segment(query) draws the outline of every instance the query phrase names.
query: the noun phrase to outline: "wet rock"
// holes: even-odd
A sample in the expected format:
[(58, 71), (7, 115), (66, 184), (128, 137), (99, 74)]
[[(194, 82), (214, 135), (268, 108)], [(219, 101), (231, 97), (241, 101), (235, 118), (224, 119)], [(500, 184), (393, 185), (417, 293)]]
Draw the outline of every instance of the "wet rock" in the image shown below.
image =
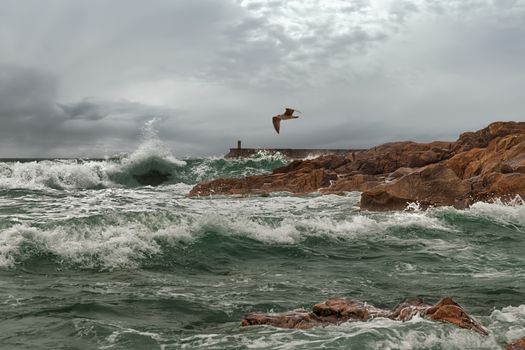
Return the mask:
[(206, 196), (219, 194), (222, 195), (241, 195), (254, 194), (258, 195), (267, 194), (273, 192), (288, 192), (296, 194), (310, 193), (331, 185), (332, 181), (337, 180), (337, 175), (332, 171), (323, 169), (314, 164), (304, 169), (302, 168), (294, 172), (293, 177), (288, 173), (277, 172), (273, 174), (257, 176), (251, 176), (240, 179), (219, 179), (198, 184), (190, 191), (189, 196)]
[(511, 343), (506, 345), (505, 350), (525, 350), (525, 337), (523, 337), (521, 338), (516, 340)]
[(325, 193), (335, 193), (337, 194), (345, 192), (358, 191), (362, 192), (373, 188), (383, 183), (381, 177), (373, 175), (357, 174), (349, 176), (340, 176), (335, 179), (331, 185), (321, 189), (320, 192)]
[(405, 208), (409, 202), (419, 202), (423, 207), (433, 206), (454, 205), (457, 199), (465, 197), (471, 189), (470, 183), (459, 178), (451, 169), (440, 164), (436, 164), (425, 167), (421, 170), (410, 173), (391, 183), (378, 186), (370, 190), (363, 192), (360, 203), (362, 209), (371, 210), (401, 210)]
[(450, 298), (444, 298), (438, 302), (438, 303), (424, 311), (423, 317), (433, 320), (450, 323), (462, 328), (471, 330), (484, 335), (488, 335), (488, 331), (476, 320), (465, 312), (462, 307)]
[(444, 298), (434, 305), (425, 304), (420, 298), (410, 299), (398, 305), (392, 310), (382, 309), (355, 299), (345, 298), (332, 298), (315, 305), (312, 312), (301, 310), (278, 314), (249, 314), (241, 322), (241, 326), (262, 325), (269, 325), (284, 328), (310, 328), (316, 326), (331, 324), (338, 324), (351, 321), (367, 321), (379, 317), (388, 318), (399, 321), (408, 321), (417, 315), (431, 320), (449, 323), (484, 335), (488, 334), (487, 330), (477, 321), (466, 313), (460, 305), (450, 298)]
[(426, 310), (430, 308), (432, 305), (425, 304), (421, 298), (411, 298), (397, 305), (391, 312), (388, 317), (394, 320), (403, 321), (407, 321), (413, 318), (414, 316), (424, 314)]
[(354, 321), (364, 321), (379, 317), (388, 317), (390, 311), (377, 308), (373, 306), (354, 299), (344, 298), (332, 298), (313, 306), (313, 313), (319, 317), (325, 318), (332, 317), (339, 322)]
[(513, 198), (517, 195), (525, 197), (525, 122), (496, 122), (479, 131), (463, 133), (456, 142), (442, 142), (438, 141), (426, 144), (407, 141), (384, 144), (365, 151), (356, 152), (346, 155), (330, 155), (308, 160), (296, 160), (268, 175), (252, 176), (241, 179), (219, 179), (197, 185), (190, 191), (189, 196), (228, 195), (265, 195), (270, 193), (283, 191), (297, 194), (316, 192), (327, 194), (339, 194), (351, 191), (362, 191), (361, 208), (369, 210), (397, 210), (404, 209), (408, 202), (419, 202), (423, 207), (450, 205), (463, 208), (479, 200), (489, 200), (497, 197), (505, 200)]
[(241, 322), (241, 326), (268, 325), (281, 328), (288, 328), (305, 329), (320, 325), (323, 323), (312, 313), (300, 310), (278, 314), (248, 314)]

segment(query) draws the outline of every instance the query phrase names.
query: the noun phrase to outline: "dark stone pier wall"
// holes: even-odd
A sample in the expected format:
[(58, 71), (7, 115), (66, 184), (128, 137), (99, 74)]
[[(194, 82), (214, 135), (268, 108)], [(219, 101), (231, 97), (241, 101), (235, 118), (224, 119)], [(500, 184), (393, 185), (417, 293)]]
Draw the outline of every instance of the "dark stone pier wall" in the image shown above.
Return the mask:
[(353, 152), (358, 152), (365, 151), (365, 149), (294, 149), (264, 148), (231, 148), (229, 152), (224, 158), (230, 158), (249, 157), (255, 154), (260, 151), (263, 151), (271, 153), (280, 153), (286, 157), (292, 159), (303, 159), (307, 157), (313, 157), (322, 155), (335, 154), (345, 154)]

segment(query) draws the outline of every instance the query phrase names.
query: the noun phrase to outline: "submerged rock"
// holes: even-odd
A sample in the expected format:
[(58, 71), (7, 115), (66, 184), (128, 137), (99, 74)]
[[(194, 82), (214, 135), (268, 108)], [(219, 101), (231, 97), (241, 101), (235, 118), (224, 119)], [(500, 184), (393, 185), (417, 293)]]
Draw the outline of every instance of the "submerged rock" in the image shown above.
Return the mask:
[(321, 303), (314, 305), (312, 312), (300, 310), (277, 314), (265, 314), (255, 313), (247, 315), (241, 322), (241, 326), (264, 325), (269, 325), (282, 328), (295, 328), (304, 329), (319, 326), (354, 321), (367, 321), (379, 317), (400, 321), (408, 321), (417, 315), (427, 319), (449, 323), (465, 329), (471, 330), (483, 335), (488, 335), (488, 331), (477, 321), (466, 313), (460, 305), (450, 298), (444, 298), (434, 305), (424, 304), (422, 300), (418, 298), (408, 300), (398, 305), (392, 310), (381, 309), (367, 303), (348, 298), (331, 298)]
[(190, 191), (189, 196), (228, 195), (264, 195), (274, 192), (289, 192), (295, 194), (302, 194), (316, 192), (327, 194), (338, 194), (350, 191), (362, 191), (361, 208), (369, 210), (397, 210), (405, 208), (408, 202), (418, 202), (423, 206), (433, 206), (452, 205), (462, 208), (480, 200), (489, 200), (495, 198), (509, 199), (519, 195), (525, 198), (525, 122), (496, 122), (476, 132), (462, 133), (456, 142), (434, 142), (425, 144), (405, 141), (384, 144), (365, 151), (351, 153), (347, 155), (330, 155), (308, 160), (296, 160), (284, 167), (274, 170), (272, 174), (248, 177), (240, 179), (219, 179), (197, 185)]

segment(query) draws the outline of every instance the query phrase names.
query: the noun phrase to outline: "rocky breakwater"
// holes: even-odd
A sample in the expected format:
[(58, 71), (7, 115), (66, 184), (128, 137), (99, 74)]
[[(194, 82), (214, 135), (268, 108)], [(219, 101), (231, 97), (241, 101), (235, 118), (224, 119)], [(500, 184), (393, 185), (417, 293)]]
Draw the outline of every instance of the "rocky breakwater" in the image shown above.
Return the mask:
[(240, 179), (219, 179), (196, 185), (190, 192), (190, 196), (267, 194), (282, 191), (298, 194), (316, 192), (337, 194), (350, 191), (362, 191), (361, 208), (369, 210), (397, 210), (405, 208), (408, 202), (418, 202), (423, 206), (453, 205), (457, 207), (465, 207), (477, 201), (495, 198), (510, 199), (518, 195), (525, 198), (525, 122), (496, 122), (479, 131), (462, 133), (456, 142), (417, 143), (408, 141), (388, 143), (361, 152), (349, 153), (345, 155), (330, 155), (308, 160), (296, 160), (284, 167), (274, 170), (272, 174), (248, 177)]

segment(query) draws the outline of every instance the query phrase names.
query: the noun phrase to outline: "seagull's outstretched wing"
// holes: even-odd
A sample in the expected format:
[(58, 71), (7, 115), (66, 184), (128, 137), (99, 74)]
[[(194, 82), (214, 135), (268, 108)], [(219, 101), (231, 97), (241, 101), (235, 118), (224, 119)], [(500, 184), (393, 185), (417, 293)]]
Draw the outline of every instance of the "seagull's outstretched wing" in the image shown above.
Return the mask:
[(272, 121), (274, 128), (279, 135), (280, 130), (280, 126), (281, 118), (277, 116), (274, 116), (272, 119)]
[(285, 111), (283, 115), (286, 116), (291, 116), (295, 110), (291, 108), (285, 108)]
[(285, 111), (283, 115), (286, 116), (292, 116), (294, 112), (302, 113), (301, 112), (301, 111), (291, 108), (287, 107), (286, 106)]

